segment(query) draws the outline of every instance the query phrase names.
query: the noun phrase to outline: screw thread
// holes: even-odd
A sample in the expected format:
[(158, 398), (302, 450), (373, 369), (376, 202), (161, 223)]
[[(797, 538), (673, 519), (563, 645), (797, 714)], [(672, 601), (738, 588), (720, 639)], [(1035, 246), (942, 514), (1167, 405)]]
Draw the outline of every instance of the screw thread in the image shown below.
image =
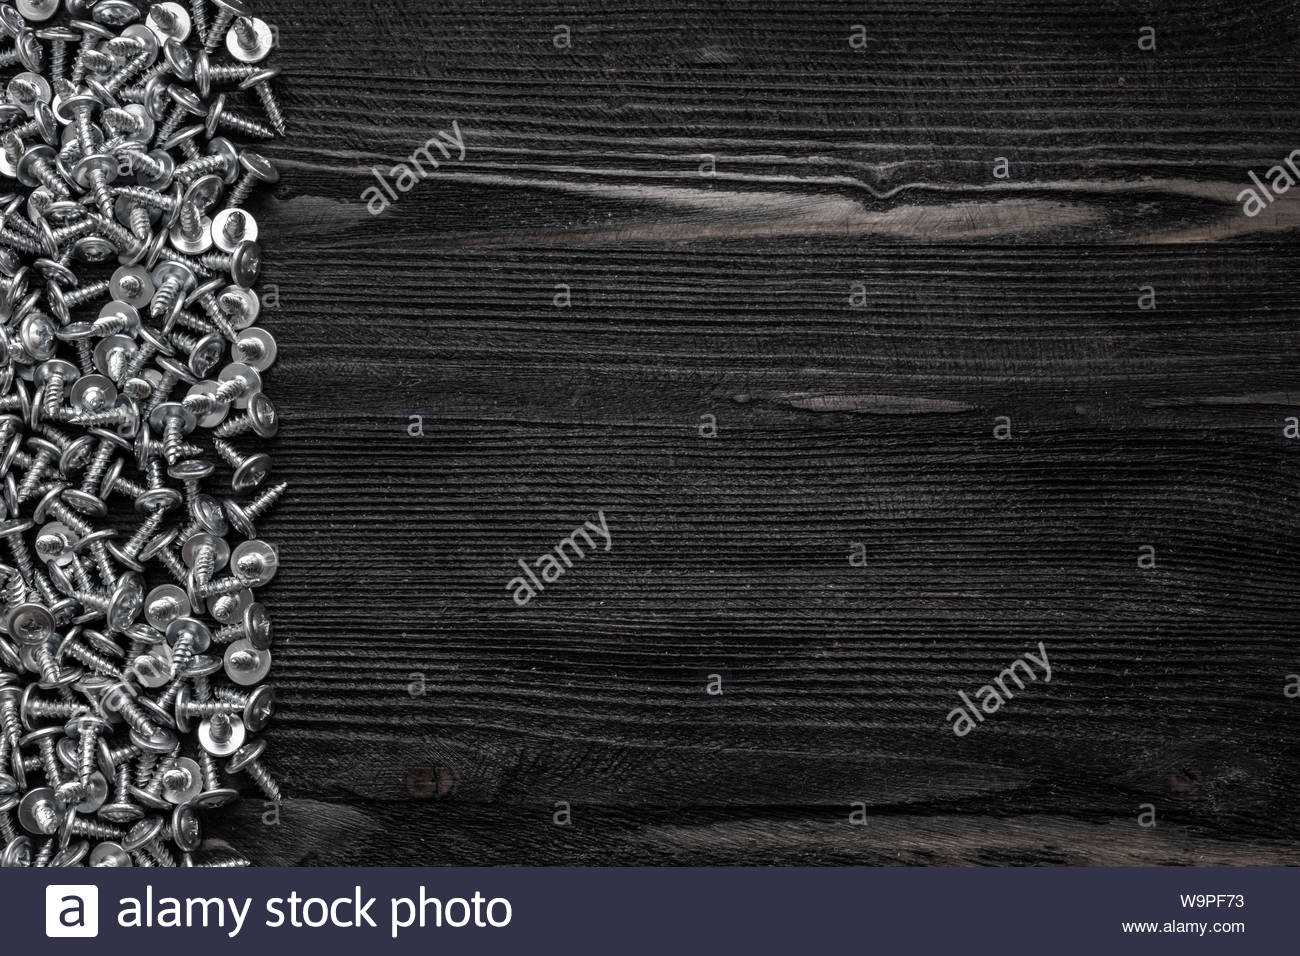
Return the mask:
[(101, 440), (94, 456), (88, 465), (79, 490), (92, 495), (98, 487), (108, 468), (116, 454), (117, 446), (108, 440)]
[(160, 509), (153, 512), (144, 520), (136, 531), (123, 547), (122, 551), (132, 557), (136, 556), (148, 540), (153, 537), (166, 519), (166, 513)]
[(63, 782), (61, 768), (53, 740), (47, 737), (41, 739), (39, 743), (42, 765), (48, 786), (57, 787)]
[(154, 143), (165, 143), (179, 128), (184, 118), (184, 111), (179, 104), (173, 103), (160, 125), (156, 128)]
[(117, 709), (134, 731), (145, 737), (153, 737), (157, 732), (157, 728), (132, 699), (122, 694), (117, 703)]
[(15, 749), (21, 736), (21, 722), (14, 702), (10, 698), (0, 702), (0, 727), (3, 731), (5, 737)]
[(59, 701), (37, 700), (33, 698), (28, 701), (28, 709), (32, 717), (44, 719), (61, 719), (66, 720), (89, 711), (85, 706), (68, 701)]
[(183, 181), (195, 179), (206, 174), (225, 171), (226, 162), (223, 157), (216, 155), (209, 155), (188, 161), (177, 168), (174, 173), (175, 178)]
[(251, 194), (258, 180), (250, 174), (245, 173), (237, 182), (227, 199), (227, 206), (233, 208), (241, 207)]
[[(200, 303), (212, 326), (228, 340), (234, 342), (239, 334), (221, 308), (215, 295), (208, 293), (201, 298)], [(227, 256), (226, 263), (218, 268), (225, 268), (230, 263)]]
[(40, 243), (24, 236), (18, 235), (6, 230), (0, 229), (0, 242), (20, 251), (36, 256), (44, 256), (48, 250)]
[[(244, 458), (230, 443), (222, 439), (214, 439), (213, 444), (214, 449), (222, 460), (232, 468), (237, 469), (242, 465)], [(230, 401), (227, 399), (221, 399), (219, 390), (217, 391), (218, 400)]]
[(213, 432), (214, 436), (220, 438), (229, 438), (238, 436), (252, 430), (253, 422), (251, 415), (245, 414), (237, 418), (229, 419)]
[(180, 219), (181, 234), (187, 239), (194, 240), (203, 234), (203, 222), (202, 211), (199, 206), (191, 202), (182, 204)]
[(76, 644), (70, 644), (65, 647), (66, 654), (98, 674), (112, 677), (119, 680), (124, 678), (119, 668), (108, 658), (89, 649)]
[[(133, 165), (144, 169), (152, 178), (157, 179), (161, 178), (165, 171), (163, 165), (146, 152), (139, 151), (132, 154), (132, 159)], [(152, 192), (147, 190), (141, 190), (147, 193)], [(132, 189), (135, 187), (126, 187)]]
[[(94, 219), (87, 217), (77, 222), (51, 231), (55, 246), (61, 247), (75, 239), (95, 231), (97, 223)], [(106, 279), (104, 286), (106, 290), (110, 284)], [(69, 293), (65, 298), (70, 298), (77, 293)]]
[(211, 55), (221, 41), (234, 18), (234, 14), (227, 10), (223, 9), (218, 12), (216, 19), (212, 24), (203, 45), (203, 51)]
[(223, 237), (232, 242), (236, 243), (244, 239), (248, 226), (245, 214), (239, 211), (233, 211), (227, 220), (223, 229)]
[(50, 165), (46, 159), (34, 159), (31, 163), (31, 168), (37, 179), (48, 189), (65, 199), (71, 197), (71, 191), (61, 177)]
[(222, 715), (230, 716), (238, 713), (243, 708), (234, 702), (224, 701), (211, 701), (203, 703), (191, 703), (186, 710), (186, 714), (191, 717), (206, 718)]
[(49, 457), (42, 453), (33, 461), (24, 475), (23, 481), (18, 485), (17, 490), (18, 501), (23, 502), (32, 496), (40, 485), (50, 465)]
[(173, 648), (172, 663), (172, 675), (184, 675), (188, 670), (194, 658), (195, 653), (191, 637), (185, 636), (178, 640)]
[(105, 89), (111, 93), (116, 93), (137, 76), (150, 65), (150, 58), (148, 53), (142, 52), (133, 57), (122, 69), (103, 84)]
[(48, 418), (53, 417), (57, 412), (62, 403), (65, 378), (62, 371), (55, 371), (48, 378), (44, 387), (44, 399), (42, 405), (43, 415)]
[(155, 700), (156, 705), (164, 709), (169, 709), (175, 702), (176, 698), (187, 682), (187, 678), (179, 668), (173, 666), (173, 678), (162, 695)]
[(145, 752), (139, 756), (136, 768), (135, 786), (142, 789), (147, 787), (158, 761), (158, 755), (152, 752)]
[(196, 551), (193, 569), (195, 580), (200, 584), (206, 584), (211, 580), (215, 570), (215, 549), (209, 544), (205, 543)]
[(191, 20), (201, 42), (206, 40), (209, 28), (205, 0), (190, 0)]
[(139, 203), (131, 206), (128, 218), (131, 231), (142, 241), (147, 241), (151, 235), (151, 220), (147, 208)]
[(114, 779), (115, 783), (114, 796), (114, 803), (127, 803), (129, 799), (130, 775), (130, 766), (129, 761), (124, 759), (114, 765)]
[(62, 79), (66, 71), (66, 41), (57, 40), (52, 43), (51, 50), (51, 68), (52, 74), (55, 79)]
[(169, 547), (161, 549), (155, 557), (178, 583), (183, 585), (187, 583), (188, 575), (188, 570), (177, 555)]
[[(89, 428), (113, 427), (127, 422), (131, 417), (131, 413), (123, 408), (109, 411), (95, 412), (85, 412), (74, 415), (71, 420), (78, 425)], [(123, 371), (126, 366), (126, 357), (121, 355), (119, 363), (114, 363), (110, 361), (108, 370), (112, 379), (121, 380)]]
[(151, 315), (156, 319), (170, 314), (178, 299), (181, 288), (181, 279), (173, 275), (168, 277), (156, 291), (151, 306)]
[(97, 224), (101, 233), (111, 241), (121, 253), (134, 254), (140, 249), (141, 243), (130, 231), (118, 224), (110, 218), (102, 216), (91, 216), (92, 221)]
[(61, 670), (53, 656), (47, 642), (43, 641), (36, 645), (33, 651), (33, 655), (36, 659), (43, 681), (52, 685), (57, 683), (61, 676)]
[(98, 337), (105, 337), (123, 332), (131, 328), (134, 322), (123, 314), (111, 314), (95, 321), (92, 326), (93, 334)]
[(113, 215), (114, 205), (113, 195), (109, 187), (105, 172), (97, 169), (92, 171), (91, 175), (92, 191), (95, 201), (103, 215), (108, 216)]
[[(41, 802), (33, 808), (33, 819), (39, 832), (47, 834), (55, 832), (59, 827), (62, 821), (62, 816), (52, 807), (47, 803)], [(45, 853), (47, 846), (50, 852), (44, 863), (35, 864), (41, 866), (47, 865), (53, 853), (53, 841), (47, 841), (40, 852)]]
[(271, 125), (279, 135), (284, 136), (287, 128), (283, 112), (270, 87), (269, 83), (265, 81), (256, 85), (254, 89), (260, 101), (264, 111)]
[(70, 829), (75, 836), (88, 837), (101, 840), (118, 841), (125, 837), (126, 833), (122, 829), (105, 824), (96, 822), (85, 818), (77, 817), (71, 825)]
[(268, 799), (277, 804), (282, 802), (281, 790), (270, 774), (256, 759), (248, 763), (244, 769), (257, 785), (262, 792)]
[(115, 188), (115, 195), (124, 196), (135, 202), (145, 206), (169, 212), (175, 208), (175, 200), (171, 197), (152, 189), (140, 186), (122, 186)]
[(237, 576), (230, 576), (220, 580), (212, 582), (202, 587), (198, 591), (199, 596), (205, 599), (234, 593), (248, 586), (248, 580)]
[(214, 757), (205, 750), (200, 748), (198, 758), (204, 789), (210, 791), (220, 788), (220, 778), (218, 768)]
[(168, 849), (160, 841), (155, 840), (144, 848), (147, 853), (151, 855), (159, 866), (170, 868), (175, 868), (177, 865), (176, 859)]
[(87, 785), (94, 768), (98, 736), (95, 732), (82, 730), (79, 740), (78, 780)]
[(132, 353), (122, 372), (123, 381), (137, 376), (148, 362), (157, 353), (157, 348), (150, 343), (146, 342), (139, 345)]
[(82, 105), (75, 110), (74, 123), (82, 154), (88, 156), (95, 151), (94, 132), (91, 123), (90, 109)]
[(288, 482), (282, 482), (265, 490), (252, 501), (244, 507), (245, 514), (252, 520), (258, 519), (278, 502), (288, 487)]
[(165, 424), (163, 442), (164, 455), (169, 465), (174, 465), (181, 459), (181, 447), (184, 442), (184, 424), (180, 416), (175, 415), (168, 418)]
[(110, 491), (119, 493), (127, 497), (136, 498), (140, 497), (145, 493), (146, 489), (138, 484), (128, 479), (119, 476), (115, 481)]
[(248, 17), (236, 17), (233, 25), (239, 44), (243, 48), (248, 49), (255, 48), (257, 44), (257, 38), (253, 20)]
[(28, 548), (20, 535), (11, 535), (6, 538), (9, 548), (22, 580), (30, 584), (34, 578), (34, 568)]
[(111, 280), (100, 280), (65, 294), (64, 301), (70, 309), (75, 308), (90, 301), (108, 291), (111, 285)]
[(266, 125), (251, 118), (224, 109), (218, 118), (218, 125), (223, 126), (250, 137), (265, 139), (274, 139), (276, 135), (275, 131)]
[(222, 83), (229, 83), (241, 81), (258, 71), (259, 67), (248, 65), (224, 65), (210, 68), (209, 74), (212, 81)]

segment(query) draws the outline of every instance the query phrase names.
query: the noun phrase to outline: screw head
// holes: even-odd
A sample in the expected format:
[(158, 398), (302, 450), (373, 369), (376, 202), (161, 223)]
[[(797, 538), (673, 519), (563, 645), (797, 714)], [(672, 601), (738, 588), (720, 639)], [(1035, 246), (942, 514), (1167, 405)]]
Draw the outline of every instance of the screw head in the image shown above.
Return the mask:
[(219, 533), (207, 533), (201, 532), (192, 535), (185, 541), (182, 547), (182, 558), (189, 567), (193, 567), (200, 549), (206, 547), (212, 551), (214, 572), (219, 571), (226, 566), (231, 554), (229, 545)]
[(265, 329), (251, 327), (242, 331), (237, 340), (232, 346), (232, 358), (245, 363), (259, 371), (264, 371), (274, 364), (277, 354), (277, 347), (274, 337)]
[(227, 763), (227, 772), (232, 774), (240, 772), (249, 764), (259, 759), (266, 749), (266, 740), (258, 739), (249, 742), (238, 749)]
[[(17, 605), (9, 611), (5, 623), (8, 634), (27, 647), (49, 639), (55, 628), (54, 617), (46, 608), (39, 604), (29, 602)], [(30, 528), (31, 522), (22, 522)]]
[(272, 662), (270, 650), (258, 650), (245, 638), (230, 644), (225, 651), (225, 671), (228, 679), (241, 686), (253, 686), (261, 682), (268, 675)]
[(151, 627), (165, 631), (175, 620), (190, 616), (191, 606), (185, 591), (174, 584), (163, 584), (152, 589), (147, 596), (144, 609), (146, 620)]
[(173, 840), (180, 850), (187, 852), (194, 852), (200, 847), (202, 836), (202, 830), (192, 803), (188, 802), (177, 807), (173, 810), (171, 831)]
[(139, 748), (153, 753), (166, 754), (174, 750), (178, 742), (174, 734), (165, 727), (160, 727), (151, 735), (147, 737), (134, 730), (130, 736), (132, 741)]
[(212, 717), (200, 722), (198, 733), (199, 742), (208, 753), (216, 757), (224, 757), (236, 752), (242, 745), (246, 735), (245, 727), (241, 718), (237, 716), (229, 716), (228, 721), (228, 734), (224, 740), (218, 740), (213, 734)]
[(106, 617), (110, 630), (123, 631), (136, 619), (143, 605), (144, 595), (144, 580), (138, 572), (128, 571), (122, 575), (112, 593), (106, 613)]
[(188, 638), (190, 647), (195, 653), (202, 653), (211, 645), (211, 631), (201, 622), (191, 617), (180, 617), (170, 623), (165, 632), (166, 642), (174, 648), (178, 642)]
[(198, 809), (213, 809), (228, 805), (239, 798), (239, 792), (231, 788), (222, 787), (203, 792), (192, 801), (192, 806)]
[(226, 34), (226, 48), (231, 57), (245, 63), (256, 63), (265, 59), (274, 47), (274, 36), (267, 22), (255, 17), (245, 16), (244, 19), (248, 20), (253, 32), (253, 44), (246, 47), (237, 30), (232, 27)]
[[(133, 865), (129, 855), (119, 844), (109, 841), (98, 843), (91, 851), (87, 859), (88, 867), (129, 867)], [(127, 820), (115, 820), (110, 817), (104, 817), (112, 822), (130, 822)]]
[(253, 732), (259, 732), (264, 729), (274, 715), (275, 707), (275, 693), (272, 685), (264, 684), (256, 688), (251, 694), (245, 708), (244, 717), (245, 723), (248, 729)]
[(150, 415), (149, 424), (160, 432), (164, 431), (169, 420), (174, 418), (179, 419), (183, 432), (188, 434), (193, 431), (197, 424), (197, 419), (193, 412), (181, 402), (165, 402), (158, 405)]
[[(239, 162), (245, 172), (255, 180), (271, 184), (278, 183), (280, 176), (278, 170), (270, 159), (261, 154), (251, 150), (244, 150), (240, 155)], [(275, 74), (270, 71), (261, 71), (265, 74), (268, 73)], [(255, 74), (250, 80), (254, 79), (259, 75)], [(245, 84), (249, 84), (246, 79)]]
[(198, 763), (189, 757), (179, 757), (174, 766), (163, 774), (163, 797), (169, 803), (177, 807), (187, 804), (202, 791), (202, 779)]
[(142, 820), (131, 828), (121, 842), (123, 849), (129, 852), (133, 852), (151, 843), (160, 836), (164, 824), (161, 817), (153, 817)]
[(190, 36), (192, 25), (189, 12), (181, 4), (168, 1), (151, 7), (146, 17), (146, 24), (164, 44), (173, 43), (185, 49), (183, 41)]
[(223, 384), (238, 378), (243, 378), (247, 384), (246, 390), (234, 399), (234, 406), (239, 409), (245, 409), (251, 399), (252, 395), (262, 391), (262, 384), (260, 374), (255, 368), (246, 364), (237, 362), (231, 362), (224, 367), (218, 377), (218, 381)]
[(204, 459), (188, 459), (179, 462), (168, 469), (169, 476), (176, 480), (183, 482), (198, 482), (212, 474), (215, 470), (214, 464)]
[(20, 825), (31, 834), (48, 836), (57, 833), (66, 816), (66, 808), (58, 799), (54, 791), (48, 787), (30, 789), (20, 802), (18, 810), (18, 817)]
[(8, 844), (0, 856), (0, 867), (7, 868), (27, 868), (31, 866), (33, 855), (33, 847), (31, 839), (26, 836), (20, 835)]
[(253, 602), (245, 609), (243, 617), (243, 625), (246, 637), (254, 648), (261, 650), (268, 650), (272, 643), (272, 624), (271, 619), (264, 605), (259, 602)]
[(246, 288), (251, 287), (256, 280), (260, 270), (262, 253), (260, 243), (251, 240), (240, 243), (231, 255), (230, 273), (233, 280), (238, 286)]
[(173, 666), (170, 648), (163, 644), (148, 649), (133, 660), (131, 664), (132, 674), (140, 685), (148, 689), (156, 689), (165, 685), (172, 679)]

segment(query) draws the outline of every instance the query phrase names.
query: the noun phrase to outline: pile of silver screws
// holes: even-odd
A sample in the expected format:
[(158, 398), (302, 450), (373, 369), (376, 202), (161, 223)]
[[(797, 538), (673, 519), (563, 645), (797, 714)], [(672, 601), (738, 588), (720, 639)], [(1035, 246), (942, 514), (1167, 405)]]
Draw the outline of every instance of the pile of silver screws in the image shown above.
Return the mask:
[(286, 127), (273, 87), (275, 32), (240, 0), (143, 3), (122, 0), (17, 0), (0, 6), (0, 83), (0, 485), (0, 866), (240, 866), (248, 860), (223, 840), (204, 839), (198, 812), (227, 805), (252, 788), (278, 805), (281, 791), (263, 765), (263, 732), (274, 712), (269, 615), (253, 594), (276, 574), (279, 554), (255, 530), (286, 488), (266, 483), (272, 461), (254, 445), (277, 432), (277, 409), (263, 392), (263, 376), (276, 358), (276, 340), (260, 326), (258, 224), (244, 206), (255, 187), (279, 179), (272, 162), (234, 141), (281, 137)]

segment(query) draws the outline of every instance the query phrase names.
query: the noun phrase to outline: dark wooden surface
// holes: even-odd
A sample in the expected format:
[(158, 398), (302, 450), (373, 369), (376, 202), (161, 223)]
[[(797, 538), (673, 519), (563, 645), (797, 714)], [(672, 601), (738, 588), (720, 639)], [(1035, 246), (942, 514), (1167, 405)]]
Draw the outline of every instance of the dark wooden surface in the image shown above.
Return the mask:
[[(879, 3), (312, 3), (259, 3), (281, 32), (291, 139), (271, 149), (286, 178), (260, 205), (282, 357), (272, 382), (288, 418), (275, 452), (293, 495), (265, 530), (283, 549), (283, 570), (272, 589), (283, 705), (268, 760), (291, 797), (278, 826), (263, 826), (256, 802), (215, 823), (260, 862), (338, 864), (727, 863), (1008, 864), (1300, 863), (1295, 799), (1300, 702), (1283, 696), (1287, 673), (1297, 672), (1297, 446), (1281, 430), (1300, 403), (1296, 234), (1300, 205), (1287, 196), (1254, 220), (1242, 215), (1236, 193), (1300, 144), (1296, 7), (1290, 3), (896, 0)], [(539, 555), (600, 508), (608, 515), (614, 550), (583, 561), (529, 608), (515, 608), (505, 587), (517, 558)], [(963, 740), (947, 731), (947, 710), (1041, 639), (1055, 670)], [(375, 218), (361, 202), (371, 166), (395, 163), (455, 119), (468, 149)], [(1012, 418), (1013, 441), (993, 439), (997, 416)], [(572, 308), (553, 307), (556, 284), (572, 286)], [(1143, 25), (1156, 27), (1157, 51), (1138, 50)], [(425, 437), (406, 437), (409, 414), (425, 415)], [(850, 542), (866, 544), (866, 567), (849, 566)], [(1138, 570), (1138, 548), (1150, 544), (1158, 568)], [(866, 23), (867, 49), (849, 47), (854, 23)], [(697, 434), (704, 414), (717, 416), (717, 439)], [(854, 283), (866, 284), (866, 308), (848, 307)], [(558, 24), (571, 28), (572, 50), (554, 48)], [(1154, 804), (1157, 827), (1139, 826), (1143, 804)], [(1137, 308), (1149, 284), (1159, 308)]]

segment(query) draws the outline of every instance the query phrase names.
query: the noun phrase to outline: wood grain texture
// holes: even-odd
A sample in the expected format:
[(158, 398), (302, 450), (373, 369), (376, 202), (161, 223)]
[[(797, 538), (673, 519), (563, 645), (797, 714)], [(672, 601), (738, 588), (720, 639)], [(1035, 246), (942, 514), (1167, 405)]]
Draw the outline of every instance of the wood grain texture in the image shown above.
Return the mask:
[[(1296, 655), (1297, 445), (1282, 434), (1300, 399), (1295, 245), (1300, 205), (1284, 196), (1260, 217), (1244, 217), (1236, 193), (1300, 144), (1295, 6), (1282, 0), (1245, 4), (906, 0), (870, 4), (572, 3), (314, 4), (260, 3), (280, 31), (291, 138), (272, 148), (285, 180), (259, 204), (282, 357), (272, 381), (287, 418), (274, 453), (293, 495), (265, 528), (285, 556), (273, 588), (282, 705), (268, 759), (291, 798), (279, 827), (259, 827), (257, 803), (229, 811), (231, 833), (258, 862), (297, 864), (887, 863), (1024, 864), (1300, 863), (1295, 737), (1300, 703), (1283, 695)], [(528, 608), (515, 607), (505, 586), (517, 558), (539, 555), (603, 508), (614, 549), (582, 561)], [(964, 739), (948, 731), (948, 708), (1042, 640), (1055, 670)], [(455, 119), (468, 149), (375, 218), (364, 207), (371, 166), (394, 164)], [(1138, 50), (1140, 26), (1157, 28), (1157, 52)], [(1157, 569), (1137, 569), (1139, 546), (1156, 547)], [(867, 50), (850, 48), (852, 24), (866, 22)], [(866, 567), (849, 566), (850, 542), (866, 544)], [(997, 417), (1010, 416), (1014, 439), (994, 440)], [(1141, 287), (1156, 288), (1157, 309), (1138, 309)], [(717, 416), (718, 438), (699, 437), (704, 414)], [(571, 287), (572, 307), (553, 307), (557, 284)], [(411, 414), (424, 415), (425, 437), (406, 436)], [(571, 826), (552, 822), (559, 801), (572, 805)], [(1158, 826), (1138, 826), (1142, 804), (1154, 804)], [(572, 49), (555, 49), (558, 24), (570, 27)], [(994, 180), (995, 158), (1010, 160), (1011, 178)]]

